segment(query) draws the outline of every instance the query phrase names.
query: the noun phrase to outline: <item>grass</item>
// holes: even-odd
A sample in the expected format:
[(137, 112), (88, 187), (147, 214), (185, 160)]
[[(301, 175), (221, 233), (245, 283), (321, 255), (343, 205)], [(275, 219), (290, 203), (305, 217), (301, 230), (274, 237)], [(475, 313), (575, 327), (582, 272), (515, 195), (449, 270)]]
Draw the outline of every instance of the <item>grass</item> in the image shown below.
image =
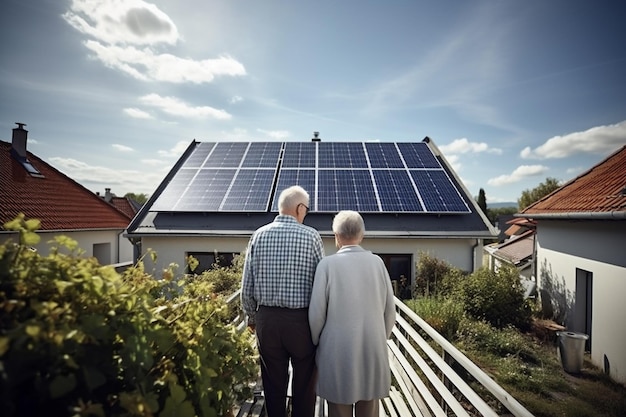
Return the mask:
[(493, 378), (500, 385), (537, 417), (619, 417), (626, 416), (626, 387), (613, 381), (599, 369), (592, 364), (586, 355), (580, 375), (572, 375), (565, 372), (557, 356), (555, 340), (541, 340), (531, 333), (524, 334), (513, 329), (497, 330), (492, 328), (492, 338), (479, 333), (480, 342), (474, 343), (464, 336), (456, 343), (458, 348)]
[[(406, 304), (449, 340), (536, 417), (626, 417), (626, 387), (613, 381), (599, 369), (592, 364), (587, 354), (580, 374), (572, 375), (565, 372), (557, 355), (556, 335), (536, 322), (528, 332), (523, 332), (511, 326), (499, 329), (486, 322), (467, 318), (462, 309), (443, 297), (433, 297), (416, 300), (407, 300)], [(479, 384), (470, 384), (487, 398), (491, 395)], [(498, 410), (499, 414), (506, 415), (508, 410)], [(494, 402), (493, 407), (501, 406)]]

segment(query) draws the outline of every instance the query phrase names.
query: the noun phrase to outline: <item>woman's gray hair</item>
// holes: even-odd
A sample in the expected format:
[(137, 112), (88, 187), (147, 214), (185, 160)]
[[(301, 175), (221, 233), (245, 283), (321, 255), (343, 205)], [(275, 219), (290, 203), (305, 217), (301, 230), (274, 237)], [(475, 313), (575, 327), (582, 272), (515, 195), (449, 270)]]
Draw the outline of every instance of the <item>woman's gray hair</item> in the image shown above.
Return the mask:
[(343, 239), (350, 240), (362, 239), (365, 231), (364, 220), (358, 212), (349, 210), (345, 210), (339, 212), (333, 219), (332, 229), (335, 234), (341, 236)]
[(297, 185), (289, 187), (282, 191), (279, 197), (278, 204), (279, 212), (293, 210), (300, 204), (305, 204), (307, 207), (309, 204), (309, 195), (305, 189)]

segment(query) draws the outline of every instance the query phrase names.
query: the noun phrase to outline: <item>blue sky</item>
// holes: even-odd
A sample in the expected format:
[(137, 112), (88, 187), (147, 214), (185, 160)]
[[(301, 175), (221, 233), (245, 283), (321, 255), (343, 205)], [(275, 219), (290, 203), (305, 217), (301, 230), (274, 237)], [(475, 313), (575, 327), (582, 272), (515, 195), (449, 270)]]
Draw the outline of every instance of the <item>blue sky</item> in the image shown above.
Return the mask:
[(483, 187), (489, 203), (517, 200), (523, 190), (533, 188), (550, 176), (567, 182), (626, 144), (626, 7), (619, 1), (543, 0), (511, 1), (345, 1), (157, 0), (3, 0), (0, 6), (1, 59), (0, 64), (0, 139), (10, 142), (15, 122), (27, 123), (29, 150), (94, 192), (110, 188), (118, 196), (130, 192), (151, 194), (191, 141), (304, 141), (318, 130), (323, 141), (418, 141), (430, 136), (474, 197)]

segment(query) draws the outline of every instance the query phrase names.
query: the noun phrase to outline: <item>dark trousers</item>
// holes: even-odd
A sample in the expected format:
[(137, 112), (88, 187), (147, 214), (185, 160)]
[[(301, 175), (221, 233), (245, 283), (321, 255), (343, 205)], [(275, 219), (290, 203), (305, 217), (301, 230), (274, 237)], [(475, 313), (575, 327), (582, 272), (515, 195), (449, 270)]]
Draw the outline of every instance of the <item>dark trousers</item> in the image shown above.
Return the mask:
[(307, 309), (292, 309), (261, 306), (256, 315), (256, 333), (261, 362), (261, 371), (265, 396), (265, 405), (268, 417), (286, 417), (286, 402), (288, 383), (288, 368), (290, 359), (293, 370), (292, 393), (292, 417), (313, 417), (316, 398), (315, 388), (317, 376), (317, 369), (315, 363), (315, 347), (312, 342), (309, 325)]

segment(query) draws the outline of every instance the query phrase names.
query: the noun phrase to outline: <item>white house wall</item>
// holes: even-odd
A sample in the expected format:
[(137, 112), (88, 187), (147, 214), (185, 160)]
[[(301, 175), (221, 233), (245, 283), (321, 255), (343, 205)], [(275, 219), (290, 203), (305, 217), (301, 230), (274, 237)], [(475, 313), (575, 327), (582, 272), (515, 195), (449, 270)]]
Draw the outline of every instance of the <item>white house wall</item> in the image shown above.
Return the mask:
[(599, 223), (547, 222), (540, 222), (537, 235), (537, 272), (540, 289), (551, 291), (552, 305), (557, 305), (554, 312), (555, 318), (571, 330), (579, 330), (571, 328), (576, 308), (576, 269), (584, 270), (592, 273), (591, 352), (591, 360), (596, 366), (610, 373), (613, 379), (626, 384), (626, 326), (622, 325), (620, 320), (626, 316), (626, 304), (623, 299), (626, 292), (626, 272), (623, 239), (626, 234), (624, 222)]
[[(76, 241), (80, 249), (84, 252), (83, 256), (88, 257), (94, 256), (94, 245), (103, 244), (110, 244), (107, 252), (99, 261), (103, 264), (113, 264), (123, 262), (133, 262), (133, 249), (130, 241), (122, 236), (123, 230), (100, 230), (98, 231), (86, 231), (38, 232), (41, 239), (35, 247), (42, 256), (48, 255), (52, 246), (59, 246), (55, 243), (48, 243), (58, 236), (66, 236)], [(68, 250), (61, 248), (60, 253), (68, 253)]]
[[(474, 258), (479, 262), (482, 260), (482, 245), (473, 250), (477, 239), (387, 239), (370, 237), (366, 236), (362, 243), (363, 248), (379, 254), (413, 254), (412, 276), (415, 275), (415, 264), (421, 252), (427, 253), (456, 267), (466, 271), (471, 271), (479, 266)], [(179, 272), (183, 274), (185, 267), (185, 253), (190, 252), (209, 252), (240, 253), (245, 251), (249, 238), (245, 237), (142, 237), (142, 250), (144, 255), (149, 248), (156, 252), (157, 256), (156, 263), (152, 263), (150, 257), (145, 256), (144, 261), (145, 269), (159, 277), (160, 273), (172, 263), (179, 265)], [(323, 237), (325, 252), (328, 256), (336, 252), (334, 237)]]

